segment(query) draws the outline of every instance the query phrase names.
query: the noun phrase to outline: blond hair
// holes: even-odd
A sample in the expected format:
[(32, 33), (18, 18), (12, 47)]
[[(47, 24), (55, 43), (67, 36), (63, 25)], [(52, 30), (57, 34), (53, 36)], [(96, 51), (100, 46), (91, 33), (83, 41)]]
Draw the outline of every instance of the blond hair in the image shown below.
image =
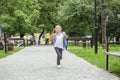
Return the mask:
[(56, 25), (55, 28), (59, 27), (60, 28), (62, 29), (63, 28), (59, 25)]

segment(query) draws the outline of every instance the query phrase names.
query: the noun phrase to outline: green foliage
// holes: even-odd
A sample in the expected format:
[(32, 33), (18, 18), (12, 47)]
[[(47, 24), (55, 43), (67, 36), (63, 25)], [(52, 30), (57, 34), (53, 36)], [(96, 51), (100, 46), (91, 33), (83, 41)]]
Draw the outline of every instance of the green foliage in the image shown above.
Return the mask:
[(14, 0), (2, 0), (0, 4), (2, 9), (1, 13), (2, 13), (1, 17), (3, 28), (3, 30), (7, 32), (8, 33), (24, 33), (22, 34), (26, 33), (30, 33), (32, 34), (37, 31), (36, 30), (36, 28), (38, 32), (42, 31), (43, 27), (44, 28), (48, 31), (52, 31), (52, 30), (55, 25), (55, 23), (57, 23), (55, 18), (56, 16), (57, 11), (56, 10), (56, 2), (53, 0), (22, 0), (18, 1)]
[(1, 18), (3, 26), (3, 30), (7, 32), (8, 33), (14, 32), (17, 33), (24, 33), (31, 32), (32, 29), (37, 26), (38, 21), (40, 14), (39, 10), (41, 9), (39, 5), (38, 0), (22, 0), (18, 1), (14, 0), (10, 1), (8, 0), (4, 5), (3, 3), (3, 7), (4, 11), (2, 13)]
[[(94, 0), (18, 0), (0, 0), (0, 15), (1, 15), (0, 19), (2, 22), (4, 32), (5, 31), (8, 33), (30, 33), (32, 34), (37, 31), (40, 32), (44, 29), (49, 32), (51, 32), (56, 24), (61, 24), (63, 28), (63, 30), (65, 30), (69, 36), (77, 37), (86, 35), (90, 35), (93, 33), (94, 21)], [(112, 35), (118, 35), (120, 31), (119, 30), (116, 34), (116, 29), (117, 27), (118, 29), (120, 21), (119, 23), (120, 18), (119, 20), (116, 15), (120, 14), (120, 7), (119, 9), (120, 4), (120, 0), (112, 0), (108, 2), (108, 0), (105, 0), (105, 8), (106, 15), (109, 15), (109, 19), (107, 25), (108, 31), (110, 31), (111, 34), (109, 34), (108, 33), (109, 37), (112, 33)], [(98, 15), (97, 19), (99, 19), (100, 15), (100, 3), (101, 2), (97, 1), (97, 15)], [(101, 25), (100, 20), (97, 20), (99, 27), (99, 31), (101, 31)], [(112, 32), (111, 31), (111, 29), (115, 29)], [(113, 28), (113, 26), (116, 26), (116, 25), (118, 26)]]
[(109, 19), (107, 23), (107, 36), (116, 37), (114, 36), (119, 36), (120, 34), (120, 18), (116, 17), (118, 16), (112, 15), (109, 17)]
[(40, 9), (41, 15), (39, 21), (41, 23), (42, 27), (43, 27), (47, 30), (45, 31), (50, 31), (48, 32), (52, 31), (53, 27), (54, 28), (56, 21), (56, 19), (55, 19), (57, 11), (56, 10), (56, 5), (54, 0), (45, 0), (47, 1), (42, 1), (41, 11)]
[(108, 9), (109, 9), (109, 16), (107, 24), (107, 36), (113, 37), (118, 36), (120, 36), (120, 17), (118, 15), (120, 14), (120, 10), (119, 5), (120, 7), (120, 1), (118, 0), (113, 0), (111, 1), (110, 1), (109, 5), (110, 3), (110, 5)]
[(69, 0), (65, 1), (63, 5), (60, 5), (59, 9), (58, 7), (58, 13), (57, 17), (58, 16), (57, 18), (59, 22), (63, 25), (64, 25), (64, 28), (68, 30), (67, 31), (68, 33), (72, 33), (77, 32), (79, 36), (87, 35), (88, 33), (88, 35), (92, 32), (93, 24), (93, 15), (94, 11), (93, 6), (94, 8), (93, 3), (93, 1), (87, 0)]

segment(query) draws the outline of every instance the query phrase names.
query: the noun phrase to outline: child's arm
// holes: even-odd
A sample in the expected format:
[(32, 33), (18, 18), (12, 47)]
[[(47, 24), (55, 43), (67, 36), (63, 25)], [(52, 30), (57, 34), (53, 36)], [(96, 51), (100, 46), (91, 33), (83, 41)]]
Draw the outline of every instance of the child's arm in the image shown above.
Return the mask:
[(65, 32), (63, 32), (64, 37), (67, 38), (67, 36)]
[(55, 28), (54, 28), (51, 35), (50, 36), (49, 41), (52, 42), (53, 42), (54, 37), (55, 33)]
[(50, 39), (50, 42), (53, 42), (54, 34), (54, 32), (50, 37), (49, 41)]

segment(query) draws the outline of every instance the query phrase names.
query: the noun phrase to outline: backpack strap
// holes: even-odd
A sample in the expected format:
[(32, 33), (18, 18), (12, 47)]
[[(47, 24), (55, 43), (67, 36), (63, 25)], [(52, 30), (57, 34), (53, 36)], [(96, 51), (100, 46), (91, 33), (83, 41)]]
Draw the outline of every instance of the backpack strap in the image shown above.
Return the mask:
[(53, 41), (53, 45), (55, 45), (57, 39), (57, 35), (55, 34), (54, 33)]
[[(66, 37), (64, 37), (63, 40), (63, 48), (66, 48), (67, 44)], [(66, 32), (62, 32), (63, 36), (65, 33)]]

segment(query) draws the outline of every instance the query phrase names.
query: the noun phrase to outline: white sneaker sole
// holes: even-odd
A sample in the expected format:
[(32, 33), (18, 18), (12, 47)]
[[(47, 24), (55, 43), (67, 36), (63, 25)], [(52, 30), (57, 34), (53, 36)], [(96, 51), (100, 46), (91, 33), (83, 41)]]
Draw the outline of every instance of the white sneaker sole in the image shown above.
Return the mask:
[(60, 69), (61, 69), (61, 65), (58, 65), (57, 68)]

